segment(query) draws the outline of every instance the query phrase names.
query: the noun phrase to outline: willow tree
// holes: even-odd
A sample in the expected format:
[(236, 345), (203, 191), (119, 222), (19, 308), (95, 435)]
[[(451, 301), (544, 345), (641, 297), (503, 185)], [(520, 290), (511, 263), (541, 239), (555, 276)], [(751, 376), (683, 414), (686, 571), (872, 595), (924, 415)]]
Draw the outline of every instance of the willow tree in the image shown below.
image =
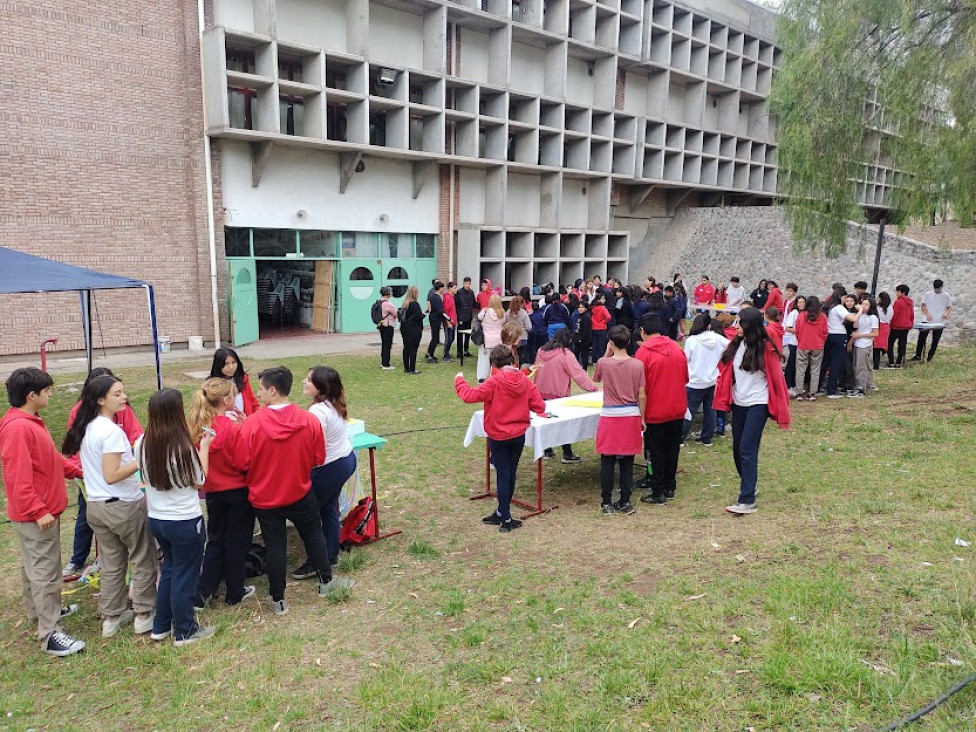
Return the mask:
[(929, 219), (938, 211), (950, 211), (967, 225), (976, 209), (976, 0), (784, 0), (778, 27), (778, 43), (782, 50), (782, 62), (771, 91), (771, 112), (778, 118), (780, 194), (784, 199), (796, 240), (805, 247), (825, 246), (829, 256), (844, 252), (848, 221), (865, 221), (861, 203), (865, 164), (874, 161), (898, 172), (887, 205), (894, 220)]

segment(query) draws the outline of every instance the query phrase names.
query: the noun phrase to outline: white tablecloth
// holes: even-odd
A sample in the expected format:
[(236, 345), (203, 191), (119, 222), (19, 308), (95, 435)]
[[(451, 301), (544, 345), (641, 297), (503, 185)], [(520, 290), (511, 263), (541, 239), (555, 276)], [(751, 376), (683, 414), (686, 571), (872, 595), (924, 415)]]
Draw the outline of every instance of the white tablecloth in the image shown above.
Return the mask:
[[(574, 396), (546, 401), (547, 411), (558, 416), (546, 420), (531, 413), (531, 425), (526, 433), (526, 444), (533, 449), (533, 461), (541, 459), (545, 449), (582, 440), (595, 438), (601, 409), (595, 408), (572, 406), (564, 404)], [(483, 424), (484, 410), (479, 410), (472, 415), (463, 443), (465, 447), (470, 446), (476, 437), (487, 437)]]

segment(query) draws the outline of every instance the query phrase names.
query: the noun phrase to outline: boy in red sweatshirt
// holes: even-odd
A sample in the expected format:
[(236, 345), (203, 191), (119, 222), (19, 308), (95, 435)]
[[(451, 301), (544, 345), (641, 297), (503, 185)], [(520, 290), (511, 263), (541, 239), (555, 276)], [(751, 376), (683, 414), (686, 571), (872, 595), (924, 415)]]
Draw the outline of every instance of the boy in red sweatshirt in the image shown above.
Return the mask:
[(0, 421), (0, 462), (7, 501), (7, 514), (21, 546), (23, 595), (29, 621), (36, 624), (43, 651), (49, 655), (64, 657), (82, 651), (87, 644), (64, 633), (59, 621), (77, 611), (78, 605), (61, 606), (61, 562), (60, 517), (67, 505), (65, 478), (81, 477), (82, 473), (60, 454), (39, 414), (40, 410), (48, 406), (54, 383), (47, 373), (35, 368), (22, 368), (14, 371), (5, 384), (11, 408)]
[[(903, 365), (907, 343), (908, 335), (914, 324), (914, 302), (909, 296), (910, 289), (906, 284), (901, 284), (896, 287), (896, 299), (892, 306), (892, 317), (890, 323), (890, 332), (888, 346), (888, 363), (886, 368), (899, 368)], [(894, 350), (897, 343), (898, 349), (897, 358)]]
[[(285, 599), (287, 544), (286, 520), (292, 521), (304, 544), (308, 556), (319, 576), (319, 596), (327, 596), (339, 587), (339, 578), (333, 579), (317, 501), (311, 490), (310, 469), (325, 462), (325, 444), (321, 424), (318, 418), (288, 401), (294, 376), (284, 365), (263, 370), (259, 374), (258, 398), (264, 407), (248, 417), (241, 430), (235, 450), (235, 464), (246, 476), (250, 502), (254, 507), (267, 552), (266, 563), (270, 594), (267, 602), (275, 615), (284, 615), (289, 611)], [(342, 580), (342, 587), (351, 587), (349, 580)]]
[(640, 500), (645, 503), (660, 504), (675, 497), (676, 477), (684, 419), (687, 408), (687, 385), (689, 378), (687, 359), (683, 350), (675, 341), (661, 335), (656, 315), (652, 313), (642, 317), (639, 323), (644, 339), (635, 355), (644, 365), (646, 399), (644, 444), (651, 471), (648, 482), (651, 492)]
[(525, 442), (525, 434), (530, 424), (530, 411), (545, 417), (546, 408), (537, 388), (523, 373), (514, 367), (514, 356), (508, 346), (500, 345), (493, 347), (489, 361), (498, 371), (476, 387), (469, 386), (460, 371), (455, 378), (455, 389), (460, 399), (466, 403), (484, 402), (484, 427), (488, 440), (492, 464), (496, 469), (498, 508), (482, 520), (485, 524), (498, 525), (501, 532), (506, 533), (521, 527), (522, 522), (511, 518), (510, 504), (514, 491), (518, 464)]

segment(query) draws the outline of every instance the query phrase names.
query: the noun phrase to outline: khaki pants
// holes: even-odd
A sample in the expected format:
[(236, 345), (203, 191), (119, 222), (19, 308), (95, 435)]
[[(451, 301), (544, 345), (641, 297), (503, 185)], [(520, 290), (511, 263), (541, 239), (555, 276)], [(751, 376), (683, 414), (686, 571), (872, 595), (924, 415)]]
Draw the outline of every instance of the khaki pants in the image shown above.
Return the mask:
[(156, 598), (157, 554), (148, 526), (146, 502), (144, 498), (136, 502), (116, 501), (88, 501), (88, 522), (93, 530), (98, 543), (98, 557), (101, 568), (101, 593), (99, 605), (103, 619), (113, 619), (121, 615), (127, 608), (125, 577), (127, 567), (131, 564), (132, 607), (138, 615), (154, 611)]
[(873, 384), (873, 351), (872, 347), (860, 348), (856, 347), (853, 349), (854, 353), (855, 388), (866, 393)]
[(810, 384), (809, 393), (811, 396), (816, 394), (818, 390), (823, 356), (823, 350), (798, 350), (796, 354), (796, 366), (794, 395), (804, 393), (804, 379), (808, 365), (810, 369)]
[(35, 522), (11, 522), (21, 545), (23, 598), (29, 620), (37, 623), (37, 636), (44, 643), (53, 631), (59, 627), (61, 608), (61, 560), (60, 519), (56, 519), (54, 526), (45, 530), (39, 528)]

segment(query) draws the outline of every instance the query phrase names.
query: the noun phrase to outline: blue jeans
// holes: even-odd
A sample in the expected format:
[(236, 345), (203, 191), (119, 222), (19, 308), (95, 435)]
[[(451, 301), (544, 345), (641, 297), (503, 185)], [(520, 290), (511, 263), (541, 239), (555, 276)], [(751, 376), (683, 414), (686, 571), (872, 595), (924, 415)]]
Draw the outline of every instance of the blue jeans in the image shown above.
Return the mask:
[(325, 465), (314, 467), (311, 472), (311, 483), (321, 517), (322, 529), (327, 545), (330, 564), (337, 564), (340, 548), (340, 528), (338, 500), (344, 485), (357, 469), (357, 454), (353, 452), (348, 455)]
[(444, 325), (444, 340), (442, 357), (445, 359), (451, 357), (450, 351), (455, 337), (455, 327)]
[(514, 493), (518, 463), (525, 444), (525, 438), (524, 434), (508, 440), (496, 440), (488, 438), (491, 463), (496, 467), (496, 486), (498, 501), (497, 514), (506, 522), (511, 519), (510, 504)]
[(201, 569), (205, 542), (204, 522), (202, 517), (184, 520), (171, 520), (149, 519), (149, 528), (163, 552), (163, 560), (157, 595), (157, 604), (153, 632), (161, 635), (172, 628), (174, 639), (181, 640), (191, 636), (198, 628), (193, 605)]
[(74, 531), (73, 550), (70, 562), (77, 567), (82, 567), (86, 564), (90, 552), (94, 534), (87, 521), (87, 501), (79, 489), (78, 496), (78, 511)]
[(733, 455), (736, 468), (740, 478), (740, 492), (738, 502), (742, 504), (754, 504), (756, 499), (756, 489), (758, 474), (758, 457), (761, 439), (765, 424), (769, 416), (768, 405), (764, 404), (745, 407), (733, 404), (731, 408), (733, 436)]
[(703, 428), (701, 434), (701, 443), (710, 444), (716, 429), (716, 414), (713, 406), (714, 386), (703, 389), (698, 389), (690, 387), (686, 387), (689, 413), (691, 418), (684, 421), (681, 439), (682, 443), (686, 440), (690, 432), (692, 422), (700, 406), (703, 410)]
[(846, 367), (846, 352), (847, 334), (829, 334), (826, 344), (828, 366), (829, 370), (827, 378), (826, 390), (828, 395), (836, 394), (839, 382), (843, 379)]

